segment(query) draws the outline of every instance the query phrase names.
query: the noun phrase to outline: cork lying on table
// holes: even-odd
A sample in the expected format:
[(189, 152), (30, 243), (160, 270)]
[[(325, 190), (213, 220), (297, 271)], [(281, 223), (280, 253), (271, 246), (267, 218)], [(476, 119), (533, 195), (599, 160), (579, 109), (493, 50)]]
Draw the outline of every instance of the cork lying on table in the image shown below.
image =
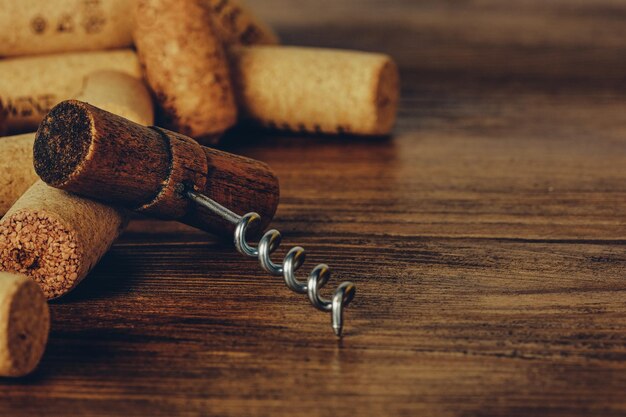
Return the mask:
[[(83, 100), (143, 125), (152, 125), (154, 120), (154, 111), (150, 95), (142, 81), (125, 73), (114, 71), (99, 71), (87, 76), (82, 83), (83, 89), (79, 93), (79, 97)], [(5, 214), (11, 206), (38, 178), (33, 167), (32, 152), (35, 134), (29, 133), (15, 136), (0, 138), (0, 217)]]
[(74, 51), (85, 51), (127, 47), (132, 44), (131, 30), (135, 19), (133, 13), (133, 0), (99, 0), (95, 1), (83, 0), (0, 0), (0, 28), (0, 56), (10, 56), (44, 54)]
[(39, 180), (14, 204), (0, 222), (0, 270), (17, 272), (27, 275), (38, 283), (48, 299), (60, 297), (74, 288), (89, 272), (106, 252), (125, 227), (128, 219), (125, 211), (67, 193), (48, 186)]
[(50, 321), (49, 311), (46, 299), (39, 287), (31, 280), (21, 275), (4, 272), (0, 272), (0, 376), (9, 377), (17, 377), (27, 375), (35, 369), (44, 353), (49, 333)]
[(233, 94), (228, 63), (220, 38), (216, 35), (212, 24), (210, 12), (196, 0), (185, 1), (173, 0), (139, 0), (137, 14), (141, 16), (137, 23), (134, 35), (135, 42), (140, 60), (144, 68), (145, 77), (159, 104), (159, 112), (157, 119), (159, 125), (194, 138), (204, 142), (214, 142), (222, 133), (236, 122), (237, 110)]
[(255, 46), (230, 48), (231, 65), (238, 102), (243, 116), (263, 126), (283, 130), (333, 134), (342, 133), (361, 135), (384, 135), (390, 133), (395, 121), (399, 94), (399, 78), (397, 66), (389, 56), (381, 54), (326, 49), (276, 46)]
[(23, 133), (36, 130), (39, 123), (50, 109), (60, 101), (77, 96), (83, 88), (85, 77), (96, 71), (109, 70), (123, 72), (141, 80), (141, 69), (136, 54), (130, 50), (109, 51), (61, 54), (0, 60), (0, 107), (5, 115), (4, 125), (0, 125), (0, 132), (15, 133)]

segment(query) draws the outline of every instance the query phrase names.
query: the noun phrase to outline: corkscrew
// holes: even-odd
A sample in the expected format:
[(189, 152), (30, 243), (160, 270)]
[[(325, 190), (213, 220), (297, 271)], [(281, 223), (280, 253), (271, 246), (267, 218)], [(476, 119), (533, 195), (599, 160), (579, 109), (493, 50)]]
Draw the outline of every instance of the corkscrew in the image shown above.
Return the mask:
[(178, 188), (185, 196), (200, 205), (212, 211), (217, 215), (236, 225), (234, 236), (234, 243), (237, 251), (243, 255), (258, 259), (262, 268), (270, 274), (283, 277), (287, 287), (296, 293), (307, 294), (312, 305), (320, 311), (331, 313), (331, 321), (333, 330), (336, 336), (341, 337), (343, 328), (343, 309), (349, 305), (356, 293), (356, 286), (351, 282), (347, 281), (340, 284), (334, 292), (331, 299), (323, 298), (319, 292), (327, 283), (330, 277), (330, 268), (325, 264), (319, 264), (310, 273), (307, 281), (301, 281), (295, 276), (295, 272), (302, 266), (305, 260), (306, 252), (302, 247), (298, 246), (291, 248), (280, 265), (273, 262), (269, 256), (279, 248), (282, 238), (281, 233), (275, 229), (270, 230), (263, 235), (256, 248), (251, 246), (246, 239), (246, 232), (251, 225), (258, 223), (261, 219), (259, 214), (252, 212), (240, 216), (202, 194), (186, 189), (181, 183)]
[(330, 279), (330, 268), (324, 264), (316, 265), (306, 280), (295, 277), (305, 260), (305, 250), (298, 246), (289, 250), (280, 265), (270, 259), (281, 243), (281, 233), (273, 229), (265, 233), (254, 248), (248, 241), (247, 232), (265, 229), (273, 217), (279, 201), (278, 180), (269, 167), (261, 162), (202, 146), (189, 137), (154, 126), (146, 127), (80, 101), (70, 100), (58, 104), (46, 115), (37, 132), (33, 152), (35, 169), (40, 178), (50, 186), (161, 218), (180, 221), (203, 230), (233, 239), (236, 249), (245, 256), (257, 258), (262, 268), (273, 275), (282, 276), (288, 288), (299, 294), (306, 294), (312, 305), (319, 310), (331, 313), (331, 323), (336, 336), (342, 336), (345, 309), (355, 296), (355, 285), (349, 281), (341, 283), (329, 299), (319, 293)]

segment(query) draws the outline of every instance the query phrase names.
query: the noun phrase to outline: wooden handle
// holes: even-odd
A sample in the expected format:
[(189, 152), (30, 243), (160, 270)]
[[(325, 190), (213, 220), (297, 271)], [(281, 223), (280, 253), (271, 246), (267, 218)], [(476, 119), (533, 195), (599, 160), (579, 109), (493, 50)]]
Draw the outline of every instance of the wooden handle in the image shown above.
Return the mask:
[(157, 127), (145, 127), (80, 101), (71, 100), (60, 103), (51, 110), (40, 125), (34, 144), (34, 163), (37, 174), (51, 186), (106, 202), (125, 206), (131, 209), (167, 219), (174, 219), (216, 234), (231, 234), (235, 226), (200, 208), (180, 194), (180, 184), (191, 187), (240, 215), (252, 211), (259, 213), (264, 220), (263, 229), (271, 221), (279, 201), (279, 188), (277, 179), (269, 167), (264, 163), (201, 146), (191, 138)]

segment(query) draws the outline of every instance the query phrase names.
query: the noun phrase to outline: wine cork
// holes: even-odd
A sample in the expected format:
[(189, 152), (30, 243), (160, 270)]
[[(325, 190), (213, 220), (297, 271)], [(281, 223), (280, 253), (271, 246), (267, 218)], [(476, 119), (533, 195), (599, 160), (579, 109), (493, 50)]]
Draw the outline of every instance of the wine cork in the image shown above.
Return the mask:
[(96, 71), (112, 70), (126, 73), (141, 80), (141, 69), (136, 54), (130, 50), (111, 51), (63, 54), (45, 56), (0, 60), (0, 106), (4, 114), (4, 126), (0, 126), (0, 131), (11, 133), (21, 133), (36, 130), (39, 123), (50, 109), (59, 102), (77, 96), (83, 88), (83, 82), (86, 76)]
[(210, 14), (207, 8), (201, 6), (199, 0), (139, 0), (137, 14), (142, 17), (137, 22), (134, 38), (140, 60), (144, 68), (144, 75), (159, 104), (158, 124), (206, 143), (215, 141), (217, 137), (236, 122), (237, 111), (231, 84), (228, 62), (221, 41), (214, 31)]
[(0, 376), (7, 377), (20, 377), (28, 374), (35, 369), (43, 355), (49, 334), (50, 320), (48, 305), (45, 297), (40, 289), (32, 280), (20, 275), (0, 271)]
[(277, 44), (279, 43), (279, 39), (275, 33), (271, 28), (252, 13), (241, 1), (235, 0), (202, 0), (201, 4), (205, 7), (208, 7), (211, 12), (212, 20), (216, 31), (224, 43), (231, 45)]
[[(153, 114), (153, 107), (150, 95), (142, 81), (125, 73), (114, 71), (101, 71), (88, 75), (82, 84), (83, 88), (78, 95), (81, 99), (140, 124), (145, 125), (152, 125), (154, 121)], [(33, 167), (32, 151), (35, 133), (30, 133), (10, 137), (0, 138), (0, 216), (4, 215), (11, 206), (38, 178)]]
[(127, 224), (127, 214), (122, 210), (70, 194), (48, 186), (41, 181), (37, 181), (10, 209), (0, 222), (0, 270), (21, 273), (30, 277), (38, 284), (48, 299), (60, 297), (74, 288), (89, 272), (106, 252)]
[(132, 43), (132, 28), (135, 20), (134, 13), (133, 0), (0, 0), (0, 29), (0, 56), (10, 56), (44, 54), (74, 51), (85, 51), (129, 47)]
[(395, 121), (399, 94), (399, 78), (397, 66), (390, 57), (382, 54), (311, 48), (273, 46), (230, 48), (234, 83), (240, 110), (244, 117), (269, 128), (300, 132), (336, 134), (341, 133), (360, 135), (384, 135), (390, 133)]

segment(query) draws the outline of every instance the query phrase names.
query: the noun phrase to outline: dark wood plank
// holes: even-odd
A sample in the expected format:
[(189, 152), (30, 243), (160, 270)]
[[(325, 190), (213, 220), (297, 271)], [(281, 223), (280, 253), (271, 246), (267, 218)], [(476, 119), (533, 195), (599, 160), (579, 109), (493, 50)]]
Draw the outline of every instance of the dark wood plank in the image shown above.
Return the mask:
[(280, 281), (261, 272), (255, 262), (241, 257), (227, 244), (182, 225), (137, 219), (87, 280), (71, 296), (52, 305), (53, 327), (48, 351), (38, 372), (23, 380), (0, 380), (0, 415), (407, 415), (586, 415), (626, 415), (626, 219), (626, 95), (625, 26), (626, 4), (609, 0), (583, 2), (524, 0), (504, 3), (496, 1), (421, 2), (394, 0), (295, 2), (274, 0), (255, 4), (289, 43), (389, 51), (400, 60), (403, 76), (403, 98), (395, 136), (386, 140), (295, 136), (236, 131), (223, 148), (269, 162), (281, 180), (281, 203), (273, 226), (284, 232), (284, 245), (301, 244), (309, 251), (306, 266), (325, 261), (334, 269), (332, 285), (349, 278), (358, 284), (357, 297), (347, 311), (346, 337), (338, 343), (330, 333), (328, 316), (314, 311), (304, 298), (292, 294)]

